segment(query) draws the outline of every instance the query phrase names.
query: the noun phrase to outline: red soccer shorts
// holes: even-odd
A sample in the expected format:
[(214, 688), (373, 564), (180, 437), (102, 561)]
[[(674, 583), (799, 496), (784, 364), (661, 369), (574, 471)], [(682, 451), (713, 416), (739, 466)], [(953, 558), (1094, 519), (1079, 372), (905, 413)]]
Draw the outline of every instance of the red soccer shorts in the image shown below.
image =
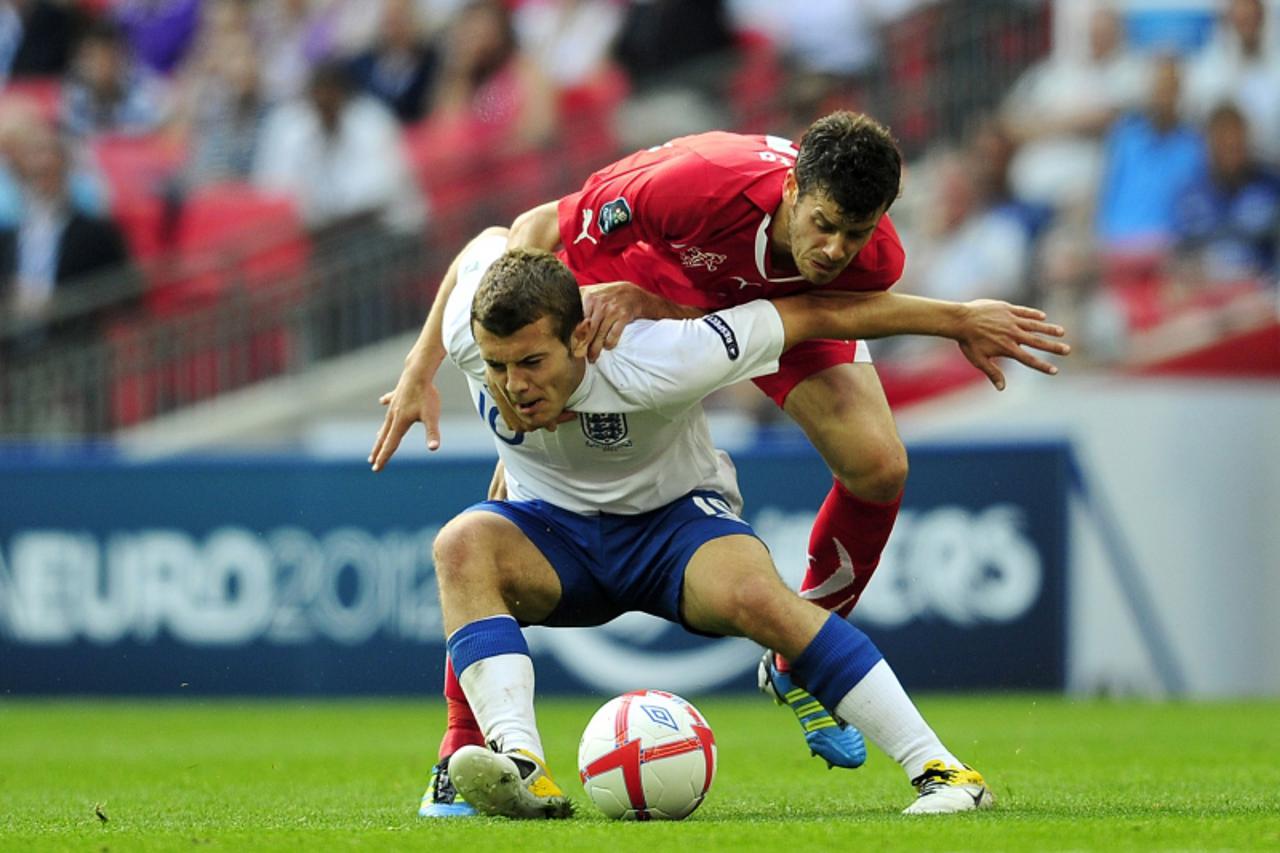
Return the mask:
[(779, 363), (779, 369), (776, 373), (756, 378), (754, 383), (781, 408), (791, 390), (803, 380), (832, 366), (851, 363), (870, 363), (872, 359), (865, 341), (811, 340), (796, 345), (781, 356)]

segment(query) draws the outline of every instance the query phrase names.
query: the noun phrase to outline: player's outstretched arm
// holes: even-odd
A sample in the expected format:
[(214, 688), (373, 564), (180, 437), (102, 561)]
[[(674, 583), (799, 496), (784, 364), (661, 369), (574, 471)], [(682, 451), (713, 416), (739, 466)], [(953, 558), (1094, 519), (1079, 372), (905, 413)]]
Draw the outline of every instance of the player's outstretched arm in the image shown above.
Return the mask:
[(1005, 387), (1005, 378), (995, 358), (1009, 357), (1030, 368), (1050, 375), (1057, 373), (1057, 367), (1037, 356), (1033, 350), (1061, 356), (1069, 355), (1070, 346), (1060, 339), (1066, 334), (1061, 326), (1048, 322), (1043, 311), (996, 300), (981, 300), (959, 303), (894, 293), (808, 292), (778, 299), (773, 302), (783, 318), (786, 348), (813, 338), (870, 339), (900, 335), (941, 336), (956, 340), (969, 362), (982, 371), (999, 391)]
[[(382, 470), (414, 423), (421, 421), (425, 425), (428, 450), (435, 451), (440, 445), (439, 419), (440, 415), (440, 397), (434, 383), (434, 377), (446, 354), (443, 339), (443, 319), (445, 307), (457, 281), (459, 254), (450, 265), (440, 285), (421, 333), (405, 359), (405, 366), (394, 390), (381, 395), (379, 402), (387, 408), (384, 419), (367, 460), (375, 473)], [(477, 238), (492, 235), (507, 235), (507, 229), (494, 227), (485, 230)]]

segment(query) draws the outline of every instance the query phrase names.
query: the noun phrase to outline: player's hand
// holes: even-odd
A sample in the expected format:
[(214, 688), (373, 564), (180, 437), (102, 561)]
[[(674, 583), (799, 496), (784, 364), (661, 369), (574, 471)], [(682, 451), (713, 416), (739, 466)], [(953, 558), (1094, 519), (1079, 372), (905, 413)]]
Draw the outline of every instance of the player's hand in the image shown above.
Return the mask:
[(569, 410), (564, 410), (555, 421), (544, 425), (536, 425), (522, 416), (506, 395), (505, 390), (491, 381), (487, 381), (487, 386), (490, 397), (497, 408), (507, 430), (514, 433), (532, 432), (543, 427), (553, 433), (560, 424), (576, 418), (576, 413)]
[(602, 352), (616, 346), (626, 325), (638, 318), (645, 317), (657, 318), (663, 315), (654, 312), (655, 301), (667, 301), (629, 282), (620, 281), (587, 286), (581, 289), (585, 318), (588, 324), (588, 360), (594, 363)]
[(1058, 368), (1035, 354), (1031, 349), (1065, 357), (1070, 353), (1070, 345), (1060, 339), (1066, 334), (1062, 326), (1047, 322), (1045, 313), (1037, 309), (996, 300), (983, 300), (963, 303), (964, 315), (956, 339), (967, 360), (987, 376), (997, 390), (1004, 390), (1005, 378), (995, 358), (1011, 358), (1034, 370), (1051, 375), (1058, 373)]
[(379, 402), (387, 408), (383, 423), (378, 432), (368, 460), (374, 472), (379, 472), (395, 452), (404, 436), (414, 423), (420, 421), (425, 425), (428, 451), (436, 451), (440, 445), (439, 421), (440, 417), (440, 396), (434, 384), (434, 372), (413, 366), (406, 366), (394, 390), (381, 396)]

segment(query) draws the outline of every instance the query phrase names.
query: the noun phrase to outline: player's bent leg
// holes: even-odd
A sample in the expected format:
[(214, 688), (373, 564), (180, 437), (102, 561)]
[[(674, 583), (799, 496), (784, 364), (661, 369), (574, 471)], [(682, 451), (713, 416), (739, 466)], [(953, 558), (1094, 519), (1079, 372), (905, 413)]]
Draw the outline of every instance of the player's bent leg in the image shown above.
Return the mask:
[(463, 687), (488, 742), (488, 747), (465, 745), (448, 758), (449, 776), (458, 793), (480, 813), (514, 818), (567, 817), (572, 812), (567, 799), (548, 773), (533, 706), (534, 674), (528, 647), (515, 619), (505, 614), (468, 622), (448, 637), (448, 649)]
[(559, 577), (546, 558), (513, 521), (494, 512), (475, 510), (454, 517), (438, 534), (433, 545), (433, 556), (446, 634), (451, 634), (466, 623), (495, 614), (508, 614), (526, 622), (539, 622), (552, 612), (561, 595)]
[[(685, 572), (682, 616), (688, 624), (703, 631), (749, 636), (768, 648), (803, 649), (819, 628), (825, 613), (801, 601), (781, 582), (764, 546), (751, 536), (729, 536), (707, 542), (694, 554)], [(772, 652), (766, 652), (760, 666), (760, 686), (781, 704), (787, 704), (795, 714), (811, 754), (822, 757), (830, 767), (856, 768), (864, 764), (866, 756), (865, 742), (858, 730), (837, 721), (808, 691), (792, 682), (789, 674), (774, 667)]]
[[(482, 812), (495, 815), (514, 808), (513, 817), (526, 817), (534, 802), (549, 816), (567, 809), (565, 797), (545, 773), (517, 772), (542, 762), (542, 748), (533, 711), (533, 672), (528, 650), (515, 618), (539, 622), (553, 610), (561, 594), (559, 578), (549, 562), (512, 520), (492, 512), (473, 511), (454, 518), (438, 535), (433, 549), (452, 666), (458, 671), (457, 681), (471, 707), (465, 711), (495, 750), (470, 742), (440, 758), (418, 814), (427, 817), (455, 817)], [(474, 756), (477, 751), (483, 755), (509, 754), (501, 760), (518, 769), (515, 776), (526, 793), (514, 801), (495, 786), (491, 760)], [(463, 717), (452, 705), (457, 700), (451, 696), (450, 721)], [(509, 788), (512, 779), (499, 774)], [(445, 743), (454, 742), (447, 733)]]
[[(766, 389), (804, 430), (833, 472), (833, 485), (817, 514), (809, 543), (808, 566), (799, 591), (803, 597), (845, 618), (849, 615), (874, 572), (897, 516), (907, 473), (907, 458), (880, 383), (862, 342), (852, 351), (836, 342), (816, 341), (806, 344), (812, 351), (792, 351), (785, 356), (779, 376), (788, 378)], [(763, 692), (776, 698), (790, 695), (804, 707), (813, 707), (807, 696), (778, 689), (789, 684), (789, 665), (783, 656), (765, 656), (759, 667), (759, 682)], [(829, 739), (819, 738), (815, 751), (833, 766), (853, 766)]]
[(783, 654), (795, 654), (802, 650), (821, 626), (827, 614), (802, 602), (783, 583), (761, 541), (752, 536), (731, 535), (709, 540), (700, 546), (689, 561), (683, 578), (682, 617), (691, 628), (710, 633), (749, 637), (757, 642), (774, 647)]
[(792, 673), (827, 706), (835, 709), (835, 717), (851, 722), (901, 766), (917, 792), (917, 800), (904, 810), (905, 814), (946, 813), (990, 807), (995, 799), (981, 775), (956, 759), (924, 720), (880, 652), (862, 631), (835, 614), (827, 614), (824, 624), (804, 650), (792, 658)]
[(907, 457), (875, 369), (869, 362), (833, 365), (802, 379), (788, 394), (783, 408), (801, 427), (834, 473), (834, 483), (818, 514), (811, 534), (808, 569), (800, 593), (826, 609), (847, 617), (873, 574), (896, 520), (908, 470)]
[(815, 695), (822, 706), (835, 710), (835, 718), (853, 723), (901, 765), (917, 790), (917, 798), (906, 813), (942, 813), (987, 807), (995, 801), (980, 774), (964, 765), (947, 750), (913, 704), (878, 649), (862, 631), (835, 614), (825, 612), (785, 587), (760, 543), (741, 537), (727, 537), (704, 544), (694, 555), (686, 569), (682, 616), (691, 627), (706, 631), (745, 635), (790, 657), (794, 678)]

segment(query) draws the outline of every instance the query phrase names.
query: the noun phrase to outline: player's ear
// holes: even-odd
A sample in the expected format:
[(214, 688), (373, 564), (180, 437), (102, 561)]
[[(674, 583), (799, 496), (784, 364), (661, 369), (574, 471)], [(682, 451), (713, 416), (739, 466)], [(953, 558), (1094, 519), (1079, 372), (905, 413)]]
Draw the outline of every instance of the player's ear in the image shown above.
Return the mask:
[(794, 167), (788, 169), (784, 177), (783, 196), (789, 205), (794, 205), (798, 197), (798, 184)]
[(575, 358), (581, 358), (586, 356), (591, 336), (591, 325), (589, 321), (584, 318), (575, 328), (572, 333), (570, 341), (570, 349), (571, 355)]

